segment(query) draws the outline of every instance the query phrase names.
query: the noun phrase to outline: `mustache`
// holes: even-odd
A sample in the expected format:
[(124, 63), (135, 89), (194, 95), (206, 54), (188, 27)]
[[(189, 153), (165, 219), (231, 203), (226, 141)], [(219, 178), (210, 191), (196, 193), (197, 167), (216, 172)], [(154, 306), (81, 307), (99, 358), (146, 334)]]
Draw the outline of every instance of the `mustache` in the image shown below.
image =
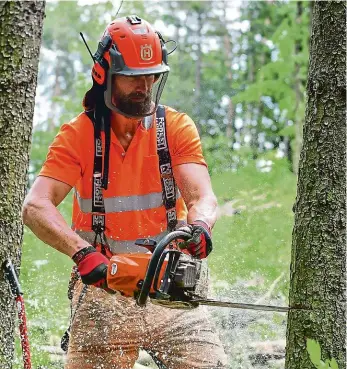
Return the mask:
[(129, 95), (128, 94), (128, 98), (144, 98), (148, 97), (148, 94), (139, 92), (135, 92), (137, 93), (133, 93)]

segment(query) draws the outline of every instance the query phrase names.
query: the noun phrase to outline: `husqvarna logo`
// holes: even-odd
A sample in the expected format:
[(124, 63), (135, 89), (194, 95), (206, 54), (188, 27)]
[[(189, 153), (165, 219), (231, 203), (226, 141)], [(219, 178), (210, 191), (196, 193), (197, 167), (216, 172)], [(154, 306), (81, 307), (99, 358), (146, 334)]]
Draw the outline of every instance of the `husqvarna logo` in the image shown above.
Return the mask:
[(141, 50), (140, 55), (142, 60), (147, 61), (151, 60), (153, 56), (153, 54), (152, 45), (144, 44), (146, 45), (141, 45)]

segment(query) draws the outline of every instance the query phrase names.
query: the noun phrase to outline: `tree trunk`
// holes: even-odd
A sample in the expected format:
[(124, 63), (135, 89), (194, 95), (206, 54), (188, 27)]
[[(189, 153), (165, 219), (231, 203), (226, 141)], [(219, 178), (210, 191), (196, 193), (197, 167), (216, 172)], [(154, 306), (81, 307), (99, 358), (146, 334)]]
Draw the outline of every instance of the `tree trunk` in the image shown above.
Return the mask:
[(346, 4), (342, 1), (317, 1), (314, 5), (310, 51), (310, 58), (307, 89), (308, 98), (303, 136), (303, 146), (300, 159), (293, 236), (291, 274), (289, 301), (290, 306), (307, 305), (313, 310), (307, 312), (303, 311), (291, 311), (288, 315), (286, 369), (309, 369), (318, 368), (311, 361), (306, 348), (306, 338), (314, 339), (320, 344), (323, 361), (335, 358), (340, 369), (346, 368), (345, 342), (346, 338), (346, 249), (345, 221), (346, 209), (346, 123), (345, 119), (346, 107), (346, 84), (345, 80), (346, 56)]
[(45, 3), (40, 1), (6, 1), (0, 3), (0, 133), (0, 245), (0, 369), (12, 368), (14, 345), (13, 335), (15, 323), (14, 299), (10, 292), (9, 285), (4, 278), (3, 263), (6, 258), (10, 258), (18, 269), (20, 264), (21, 246), (23, 234), (23, 227), (21, 219), (21, 207), (24, 199), (27, 183), (27, 176), (29, 160), (29, 154), (37, 77), (38, 62)]

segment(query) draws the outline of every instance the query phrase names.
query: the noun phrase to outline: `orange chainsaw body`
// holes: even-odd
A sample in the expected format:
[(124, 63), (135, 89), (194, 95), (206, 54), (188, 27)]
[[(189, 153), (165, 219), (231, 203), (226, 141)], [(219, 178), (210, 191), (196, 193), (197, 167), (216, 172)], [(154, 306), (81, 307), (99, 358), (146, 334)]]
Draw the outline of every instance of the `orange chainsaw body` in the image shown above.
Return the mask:
[[(148, 265), (152, 255), (151, 253), (130, 253), (128, 254), (119, 254), (113, 255), (110, 261), (107, 273), (107, 280), (108, 288), (118, 292), (127, 297), (134, 297), (134, 293), (140, 290), (141, 286), (141, 281), (143, 281), (145, 277)], [(165, 260), (160, 273), (160, 279), (162, 279), (167, 263)], [(154, 292), (152, 285), (150, 292)]]

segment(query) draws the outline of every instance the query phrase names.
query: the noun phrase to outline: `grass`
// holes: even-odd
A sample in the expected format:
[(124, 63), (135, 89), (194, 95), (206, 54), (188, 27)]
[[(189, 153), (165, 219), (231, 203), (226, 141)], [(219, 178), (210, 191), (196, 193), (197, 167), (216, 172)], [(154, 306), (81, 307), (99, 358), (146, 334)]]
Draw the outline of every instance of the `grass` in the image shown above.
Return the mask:
[(263, 173), (256, 170), (254, 165), (250, 165), (235, 172), (228, 172), (213, 178), (213, 186), (221, 206), (231, 200), (234, 208), (240, 212), (232, 216), (222, 216), (218, 221), (214, 229), (214, 251), (209, 258), (209, 263), (213, 275), (232, 284), (239, 279), (251, 279), (257, 276), (263, 278), (263, 286), (265, 290), (276, 278), (285, 273), (281, 287), (284, 293), (287, 292), (290, 262), (291, 237), (293, 222), (293, 215), (292, 208), (295, 198), (295, 177), (288, 169), (285, 160), (274, 160), (271, 172)]
[[(253, 162), (236, 172), (227, 172), (212, 177), (213, 187), (221, 206), (233, 200), (233, 207), (240, 210), (240, 213), (233, 216), (221, 216), (214, 229), (214, 250), (208, 259), (213, 280), (218, 281), (222, 280), (231, 285), (240, 280), (249, 281), (248, 286), (259, 294), (264, 293), (278, 276), (285, 273), (276, 290), (287, 296), (290, 258), (291, 235), (293, 220), (292, 208), (295, 196), (295, 177), (288, 169), (285, 161), (273, 159), (273, 167), (269, 173), (262, 173), (256, 170)], [(62, 368), (62, 364), (53, 360), (40, 349), (42, 345), (59, 345), (60, 338), (69, 323), (69, 303), (67, 297), (67, 287), (72, 263), (66, 256), (41, 243), (30, 231), (25, 230), (21, 276), (21, 282), (25, 296), (33, 364), (33, 368)], [(71, 213), (71, 196), (61, 204), (60, 209), (67, 220)], [(20, 353), (18, 348), (14, 369), (22, 368)], [(266, 337), (266, 328), (260, 327), (261, 335)]]

